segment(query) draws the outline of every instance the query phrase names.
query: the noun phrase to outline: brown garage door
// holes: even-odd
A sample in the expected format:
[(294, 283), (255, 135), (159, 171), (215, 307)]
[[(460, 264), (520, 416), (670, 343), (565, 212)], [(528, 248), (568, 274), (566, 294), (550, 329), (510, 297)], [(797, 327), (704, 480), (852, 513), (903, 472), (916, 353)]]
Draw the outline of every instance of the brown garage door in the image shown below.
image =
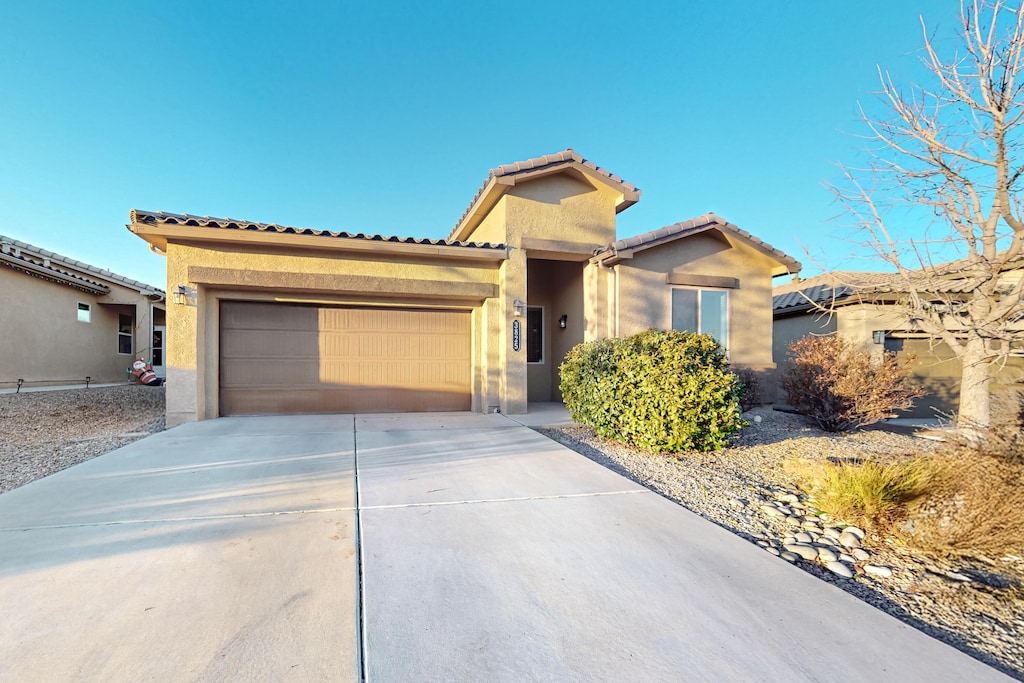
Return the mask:
[(471, 409), (471, 319), (468, 311), (382, 308), (355, 308), (224, 301), (220, 308), (220, 414), (225, 415), (303, 413), (448, 411)]

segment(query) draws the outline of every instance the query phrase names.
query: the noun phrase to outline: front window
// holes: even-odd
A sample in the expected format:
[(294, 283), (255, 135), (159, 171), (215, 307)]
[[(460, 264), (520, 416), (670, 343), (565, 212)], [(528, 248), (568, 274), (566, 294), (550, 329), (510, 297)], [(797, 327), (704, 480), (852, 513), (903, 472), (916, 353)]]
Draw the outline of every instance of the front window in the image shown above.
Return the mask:
[(128, 355), (132, 354), (133, 338), (133, 319), (131, 315), (119, 314), (118, 343), (118, 353)]
[(77, 321), (87, 323), (91, 322), (91, 308), (90, 304), (84, 303), (78, 303), (77, 314)]
[(672, 288), (672, 329), (679, 331), (687, 331), (710, 335), (724, 348), (728, 348), (728, 290), (678, 288)]

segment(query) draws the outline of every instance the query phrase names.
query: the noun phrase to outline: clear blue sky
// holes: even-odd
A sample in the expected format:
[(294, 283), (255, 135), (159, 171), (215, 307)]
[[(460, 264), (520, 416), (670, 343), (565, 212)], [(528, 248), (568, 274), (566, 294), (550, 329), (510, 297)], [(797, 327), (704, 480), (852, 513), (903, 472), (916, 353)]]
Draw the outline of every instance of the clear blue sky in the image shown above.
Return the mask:
[(352, 2), (34, 2), (0, 5), (0, 232), (163, 288), (165, 261), (125, 229), (130, 208), (216, 216), (315, 228), (438, 238), (447, 234), (493, 166), (570, 148), (644, 190), (641, 202), (619, 216), (620, 238), (713, 211), (804, 262), (810, 275), (816, 272), (803, 246), (827, 266), (870, 269), (867, 262), (851, 262), (844, 231), (828, 220), (839, 211), (821, 181), (837, 176), (833, 161), (854, 161), (859, 147), (856, 102), (872, 102), (878, 63), (905, 81), (919, 74), (920, 15), (943, 35), (953, 31), (959, 8), (955, 0), (759, 1), (432, 3)]

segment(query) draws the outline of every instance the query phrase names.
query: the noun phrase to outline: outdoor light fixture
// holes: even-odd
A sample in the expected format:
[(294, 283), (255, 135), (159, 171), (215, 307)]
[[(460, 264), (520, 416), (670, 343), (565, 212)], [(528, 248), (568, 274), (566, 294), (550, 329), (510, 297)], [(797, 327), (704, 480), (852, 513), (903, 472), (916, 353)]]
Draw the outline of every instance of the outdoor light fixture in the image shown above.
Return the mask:
[(559, 319), (559, 327), (563, 329), (567, 328), (567, 314), (562, 314), (560, 318)]
[(526, 303), (519, 299), (515, 299), (513, 303), (513, 317), (524, 317), (526, 309)]
[(178, 304), (182, 304), (185, 303), (187, 296), (187, 289), (185, 285), (178, 285), (177, 289), (172, 293), (173, 301)]
[(872, 334), (874, 344), (884, 344), (886, 337), (886, 330), (875, 330)]

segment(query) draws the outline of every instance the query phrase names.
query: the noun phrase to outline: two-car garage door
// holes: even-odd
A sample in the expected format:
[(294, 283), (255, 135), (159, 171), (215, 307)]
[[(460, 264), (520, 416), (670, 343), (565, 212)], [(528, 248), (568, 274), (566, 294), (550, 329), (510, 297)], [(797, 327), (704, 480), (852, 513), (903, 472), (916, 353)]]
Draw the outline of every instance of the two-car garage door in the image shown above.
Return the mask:
[(294, 304), (222, 301), (220, 308), (220, 414), (225, 415), (304, 413), (389, 412), (469, 410), (471, 406), (472, 353), (470, 312), (457, 310), (340, 307)]

